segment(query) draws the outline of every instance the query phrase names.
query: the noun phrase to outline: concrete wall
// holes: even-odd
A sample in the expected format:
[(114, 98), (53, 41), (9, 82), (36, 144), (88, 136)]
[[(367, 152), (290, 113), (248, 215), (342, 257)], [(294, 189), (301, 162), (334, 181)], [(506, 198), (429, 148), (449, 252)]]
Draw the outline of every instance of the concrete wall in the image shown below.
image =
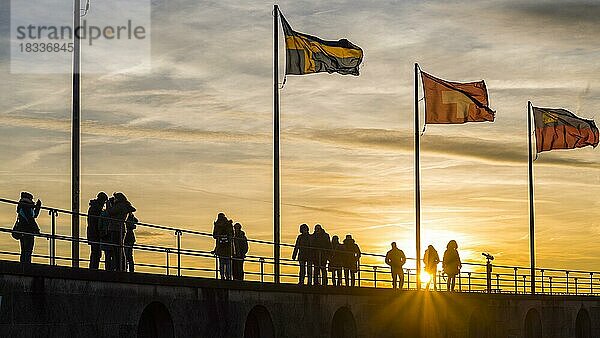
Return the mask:
[[(600, 337), (600, 301), (599, 297), (564, 296), (493, 295), (460, 293), (399, 291), (384, 289), (315, 288), (292, 285), (274, 285), (245, 282), (241, 283), (182, 277), (120, 273), (35, 265), (24, 267), (17, 263), (0, 261), (0, 337), (136, 337), (139, 333), (163, 337), (243, 337), (247, 325), (247, 333), (270, 338), (269, 318), (272, 322), (272, 335), (276, 337), (525, 337), (525, 319), (528, 312), (535, 308), (541, 321), (541, 337), (576, 337), (576, 319), (581, 308), (588, 312), (591, 325), (590, 337)], [(535, 335), (536, 327), (530, 328), (530, 333)], [(256, 325), (252, 325), (252, 318), (256, 319)], [(334, 324), (334, 315), (339, 321)]]

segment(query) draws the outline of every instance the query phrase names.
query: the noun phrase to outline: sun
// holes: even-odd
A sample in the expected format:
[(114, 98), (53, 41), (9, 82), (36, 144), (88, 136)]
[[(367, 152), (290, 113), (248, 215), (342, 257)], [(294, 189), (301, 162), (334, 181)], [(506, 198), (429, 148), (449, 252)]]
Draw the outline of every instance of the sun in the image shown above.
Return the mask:
[(426, 272), (421, 272), (420, 277), (422, 283), (428, 283), (430, 281), (431, 277), (431, 275)]

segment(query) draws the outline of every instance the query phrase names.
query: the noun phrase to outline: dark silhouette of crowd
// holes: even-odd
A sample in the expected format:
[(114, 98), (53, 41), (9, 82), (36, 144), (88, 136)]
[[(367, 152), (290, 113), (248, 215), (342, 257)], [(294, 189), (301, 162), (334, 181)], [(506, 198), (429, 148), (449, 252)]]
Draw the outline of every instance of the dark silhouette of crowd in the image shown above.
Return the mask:
[(359, 261), (361, 256), (361, 252), (359, 246), (355, 242), (351, 235), (348, 234), (342, 243), (339, 242), (339, 236), (330, 237), (321, 224), (315, 224), (313, 234), (309, 234), (309, 228), (307, 224), (300, 224), (300, 233), (297, 238), (292, 255), (292, 259), (299, 261), (299, 285), (328, 285), (329, 278), (327, 271), (331, 272), (331, 277), (332, 285), (337, 286), (342, 286), (342, 273), (343, 271), (345, 286), (355, 286), (356, 282), (356, 275), (359, 270)]
[[(135, 215), (136, 209), (122, 192), (116, 192), (110, 197), (104, 192), (99, 192), (95, 198), (90, 200), (87, 215), (87, 242), (90, 247), (89, 269), (99, 269), (102, 256), (104, 254), (105, 270), (135, 272), (134, 251), (136, 240), (135, 231), (139, 221)], [(292, 255), (292, 260), (297, 260), (299, 265), (299, 285), (329, 285), (329, 271), (332, 286), (356, 286), (356, 274), (360, 271), (361, 250), (351, 235), (347, 234), (342, 242), (337, 235), (330, 237), (321, 224), (316, 224), (311, 235), (308, 224), (301, 224)], [(244, 280), (244, 263), (249, 249), (248, 240), (241, 224), (230, 219), (223, 213), (219, 213), (213, 224), (212, 236), (216, 242), (213, 252), (218, 261), (218, 270), (222, 280)], [(34, 203), (34, 195), (28, 192), (21, 192), (16, 209), (17, 217), (12, 233), (13, 237), (21, 242), (20, 263), (31, 263), (35, 237), (41, 233), (36, 220), (40, 213), (42, 203), (39, 199)], [(462, 266), (456, 240), (450, 240), (442, 259), (442, 271), (446, 278), (446, 290), (454, 291), (457, 277)], [(398, 248), (396, 242), (391, 242), (391, 249), (385, 254), (385, 262), (390, 268), (393, 289), (404, 289), (404, 266), (407, 260), (403, 251)], [(431, 283), (437, 291), (437, 268), (440, 261), (439, 253), (430, 244), (423, 255), (424, 270), (429, 276), (425, 289), (429, 291)]]

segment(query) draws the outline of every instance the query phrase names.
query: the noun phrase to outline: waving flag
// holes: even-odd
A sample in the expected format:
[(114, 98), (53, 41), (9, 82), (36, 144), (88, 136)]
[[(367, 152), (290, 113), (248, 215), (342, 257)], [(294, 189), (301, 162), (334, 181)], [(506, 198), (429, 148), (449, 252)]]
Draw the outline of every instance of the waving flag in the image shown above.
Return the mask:
[(460, 124), (468, 122), (475, 122), (494, 121), (494, 111), (489, 108), (488, 96), (486, 86), (484, 81), (464, 83), (446, 81), (433, 76), (424, 72), (421, 72), (425, 98), (425, 119), (427, 124)]
[(533, 107), (533, 112), (535, 124), (536, 146), (538, 153), (555, 149), (571, 149), (591, 146), (596, 147), (599, 142), (599, 131), (593, 120), (588, 120), (578, 117), (574, 114), (562, 108), (547, 108)]
[(336, 41), (326, 41), (316, 37), (294, 31), (283, 16), (281, 14), (286, 46), (286, 75), (301, 75), (322, 72), (346, 74), (359, 76), (359, 66), (363, 58), (363, 52), (361, 48), (344, 39)]

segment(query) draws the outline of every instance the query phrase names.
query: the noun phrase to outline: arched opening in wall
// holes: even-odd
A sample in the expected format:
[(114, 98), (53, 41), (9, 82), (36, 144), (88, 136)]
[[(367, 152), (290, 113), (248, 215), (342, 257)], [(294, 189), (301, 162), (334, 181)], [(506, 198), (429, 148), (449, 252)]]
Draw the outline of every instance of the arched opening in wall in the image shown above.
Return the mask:
[(356, 322), (352, 313), (348, 307), (345, 306), (338, 309), (333, 316), (331, 332), (331, 338), (356, 338), (357, 336)]
[(576, 338), (592, 338), (591, 331), (591, 320), (587, 310), (583, 309), (580, 309), (576, 318), (575, 328), (576, 330)]
[(244, 338), (274, 338), (274, 329), (272, 320), (270, 315), (267, 309), (264, 306), (258, 305), (251, 309), (248, 315), (245, 323), (244, 334)]
[(486, 338), (491, 337), (490, 328), (491, 327), (489, 317), (486, 312), (481, 309), (476, 309), (472, 314), (469, 320), (469, 338)]
[(166, 306), (159, 302), (152, 302), (144, 309), (140, 317), (137, 330), (137, 338), (174, 338), (174, 328), (171, 316)]
[(540, 316), (537, 310), (531, 308), (527, 313), (525, 318), (525, 322), (524, 329), (525, 333), (524, 338), (542, 338), (542, 326)]

